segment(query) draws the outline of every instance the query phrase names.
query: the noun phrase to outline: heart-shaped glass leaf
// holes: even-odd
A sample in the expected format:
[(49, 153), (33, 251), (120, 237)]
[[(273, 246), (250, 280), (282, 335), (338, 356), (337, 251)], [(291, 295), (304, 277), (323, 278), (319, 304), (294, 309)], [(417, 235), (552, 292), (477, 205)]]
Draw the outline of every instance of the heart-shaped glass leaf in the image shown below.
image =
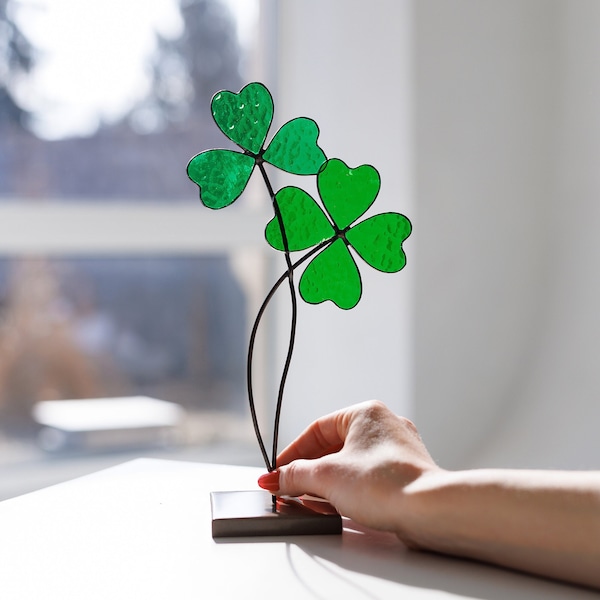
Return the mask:
[(346, 232), (346, 238), (359, 255), (371, 266), (381, 271), (390, 273), (399, 271), (406, 265), (406, 257), (401, 244), (411, 234), (411, 225), (409, 220), (401, 214), (395, 213), (382, 213), (369, 218), (356, 225)]
[(263, 156), (264, 160), (278, 168), (290, 173), (301, 175), (312, 175), (317, 174), (326, 157), (324, 153), (317, 143), (319, 129), (316, 123), (310, 119), (301, 117), (292, 120), (283, 125), (275, 135), (271, 141)]
[(274, 104), (270, 93), (264, 85), (256, 82), (246, 85), (238, 94), (224, 90), (217, 93), (213, 98), (211, 104), (212, 115), (217, 125), (228, 138), (241, 147), (256, 155), (261, 151), (273, 118)]
[[(286, 234), (288, 250), (293, 251), (303, 250), (316, 245), (334, 236), (335, 232), (331, 224), (321, 209), (312, 197), (300, 188), (290, 186), (281, 189), (276, 195), (276, 200), (282, 219)], [(277, 250), (284, 251), (284, 246), (278, 219), (274, 217), (267, 225), (265, 235), (268, 243)]]
[(307, 303), (316, 304), (329, 300), (333, 302), (342, 309), (351, 309), (359, 302), (362, 291), (362, 286), (359, 271), (348, 249), (342, 239), (338, 238), (312, 260), (303, 273), (299, 285), (300, 294)]
[(343, 230), (365, 213), (375, 200), (380, 188), (380, 176), (376, 169), (369, 165), (363, 165), (353, 169), (349, 168), (344, 162), (338, 159), (329, 159), (318, 175), (317, 183), (320, 196), (327, 210), (339, 229)]
[(236, 200), (244, 190), (252, 173), (255, 163), (253, 158), (242, 153), (221, 149), (213, 149), (199, 154), (190, 160), (187, 167), (187, 172), (190, 179), (200, 187), (200, 199), (205, 206), (214, 209), (224, 208)]

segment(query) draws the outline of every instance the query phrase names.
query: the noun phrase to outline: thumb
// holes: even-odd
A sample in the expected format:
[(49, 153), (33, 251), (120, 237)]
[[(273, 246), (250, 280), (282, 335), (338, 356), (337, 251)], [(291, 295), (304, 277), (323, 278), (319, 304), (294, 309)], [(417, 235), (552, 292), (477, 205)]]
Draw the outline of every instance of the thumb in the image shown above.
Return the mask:
[(299, 459), (279, 468), (275, 471), (261, 476), (258, 481), (260, 487), (278, 495), (299, 496), (303, 494), (310, 494), (322, 497), (326, 497), (327, 479), (323, 471), (322, 459)]
[(318, 459), (309, 460), (305, 459), (299, 459), (279, 468), (279, 489), (278, 494), (283, 495), (297, 496), (308, 493), (313, 494), (320, 495), (316, 489), (320, 487), (318, 479)]

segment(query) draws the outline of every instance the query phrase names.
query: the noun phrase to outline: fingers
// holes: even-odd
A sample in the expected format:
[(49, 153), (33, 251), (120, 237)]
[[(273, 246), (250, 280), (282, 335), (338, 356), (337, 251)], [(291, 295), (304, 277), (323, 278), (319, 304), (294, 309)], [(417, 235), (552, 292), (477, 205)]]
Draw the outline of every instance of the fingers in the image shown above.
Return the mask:
[(287, 496), (278, 498), (277, 507), (278, 512), (285, 514), (290, 511), (293, 514), (297, 514), (298, 508), (302, 507), (310, 509), (313, 513), (317, 513), (325, 515), (334, 515), (338, 513), (333, 506), (324, 500), (313, 500), (306, 498), (294, 498)]
[(273, 494), (282, 495), (298, 496), (308, 492), (309, 486), (315, 484), (310, 482), (315, 478), (311, 474), (310, 470), (300, 463), (307, 461), (298, 460), (286, 466), (262, 475), (258, 479), (258, 485)]
[(301, 458), (314, 459), (328, 454), (339, 451), (342, 447), (347, 434), (349, 423), (347, 416), (347, 411), (337, 411), (321, 418), (314, 422), (297, 438), (280, 453), (277, 459), (277, 466), (284, 465)]
[(299, 496), (303, 494), (310, 494), (319, 496), (324, 498), (328, 497), (328, 486), (331, 482), (331, 478), (327, 476), (326, 469), (323, 469), (321, 463), (322, 459), (308, 460), (299, 459), (278, 469), (279, 475), (279, 488), (276, 493), (278, 495)]
[(363, 420), (363, 416), (367, 416), (373, 421), (379, 421), (384, 417), (392, 414), (382, 402), (371, 400), (332, 413), (320, 418), (312, 423), (302, 434), (280, 453), (277, 459), (277, 466), (285, 465), (300, 458), (309, 459), (317, 458), (337, 452), (343, 447), (353, 423)]
[(298, 495), (309, 493), (328, 498), (340, 472), (340, 460), (332, 455), (342, 450), (347, 439), (349, 445), (360, 450), (375, 443), (380, 443), (382, 436), (382, 425), (393, 414), (379, 401), (368, 401), (324, 416), (312, 423), (302, 434), (280, 453), (277, 459), (277, 470), (262, 476), (259, 480), (260, 486), (278, 495)]

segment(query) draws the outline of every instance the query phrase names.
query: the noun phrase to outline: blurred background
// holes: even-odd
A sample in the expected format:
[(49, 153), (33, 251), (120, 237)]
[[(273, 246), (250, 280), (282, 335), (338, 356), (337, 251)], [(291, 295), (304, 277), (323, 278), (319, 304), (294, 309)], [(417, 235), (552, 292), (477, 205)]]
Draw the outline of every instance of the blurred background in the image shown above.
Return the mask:
[[(322, 413), (375, 396), (415, 420), (436, 461), (448, 468), (487, 466), (594, 468), (598, 454), (600, 291), (595, 275), (599, 264), (600, 120), (600, 6), (593, 0), (373, 0), (307, 0), (295, 3), (270, 0), (163, 0), (92, 3), (72, 0), (0, 0), (0, 500), (140, 455), (261, 465), (246, 406), (245, 359), (249, 329), (264, 295), (284, 267), (261, 239), (270, 208), (259, 183), (252, 181), (242, 201), (222, 212), (204, 209), (184, 169), (193, 154), (227, 143), (210, 117), (210, 97), (219, 89), (237, 90), (250, 81), (263, 80), (275, 97), (275, 127), (297, 116), (309, 116), (319, 123), (324, 152), (353, 166), (370, 162), (382, 173), (382, 187), (375, 211), (396, 210), (410, 217), (415, 231), (406, 243), (408, 267), (396, 276), (362, 270), (364, 295), (354, 311), (300, 305), (298, 337), (282, 415), (282, 445)], [(143, 446), (82, 436), (59, 451), (41, 447), (34, 407), (53, 401), (133, 396), (158, 398), (180, 408), (176, 438), (145, 438)], [(269, 426), (289, 328), (289, 301), (280, 293), (269, 316), (255, 366), (260, 417)], [(272, 173), (278, 188), (291, 179)]]
[[(163, 0), (95, 3), (66, 0), (0, 0), (0, 499), (144, 452), (202, 457), (212, 461), (239, 462), (260, 460), (248, 423), (244, 374), (249, 321), (263, 292), (264, 253), (252, 216), (261, 213), (262, 199), (250, 197), (240, 209), (233, 207), (223, 221), (203, 222), (206, 212), (184, 170), (191, 156), (207, 148), (223, 146), (226, 140), (211, 120), (210, 99), (220, 89), (238, 90), (258, 67), (259, 13), (257, 1)], [(162, 399), (178, 407), (177, 419), (169, 412), (147, 419), (158, 408), (151, 404), (112, 403), (113, 420), (106, 426), (105, 406), (86, 399), (137, 397)], [(163, 428), (176, 429), (166, 443)]]

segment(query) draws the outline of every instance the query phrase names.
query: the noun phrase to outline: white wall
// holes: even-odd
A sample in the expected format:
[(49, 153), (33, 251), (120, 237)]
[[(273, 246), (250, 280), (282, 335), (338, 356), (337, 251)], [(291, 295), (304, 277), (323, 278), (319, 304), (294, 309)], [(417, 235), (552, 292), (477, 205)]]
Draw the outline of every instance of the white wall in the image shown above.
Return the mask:
[(600, 283), (596, 274), (600, 260), (600, 95), (600, 3), (585, 0), (433, 1), (416, 2), (415, 63), (417, 199), (419, 222), (416, 304), (416, 419), (436, 459), (446, 466), (499, 465), (578, 468), (599, 465), (600, 439), (596, 431), (600, 415)]
[(423, 0), (415, 4), (415, 149), (417, 209), (419, 217), (416, 302), (416, 420), (435, 458), (445, 465), (457, 466), (479, 450), (504, 414), (519, 400), (521, 382), (526, 378), (543, 324), (547, 261), (548, 211), (553, 197), (553, 121), (557, 106), (554, 97), (556, 57), (554, 3), (543, 0), (477, 1), (471, 0)]
[(556, 4), (558, 28), (555, 45), (558, 49), (554, 95), (558, 102), (557, 118), (547, 123), (547, 127), (555, 132), (553, 163), (549, 166), (548, 176), (555, 184), (549, 203), (549, 242), (546, 246), (548, 281), (542, 315), (542, 326), (533, 362), (518, 396), (477, 462), (563, 468), (600, 468), (600, 436), (597, 431), (600, 418), (600, 238), (600, 37), (600, 3), (590, 0), (564, 1)]
[[(278, 85), (275, 91), (276, 118), (280, 123), (297, 116), (307, 116), (316, 120), (321, 130), (320, 142), (328, 157), (339, 157), (352, 167), (369, 162), (379, 170), (383, 181), (380, 196), (369, 214), (393, 210), (412, 217), (409, 112), (410, 55), (409, 50), (410, 2), (394, 0), (366, 3), (360, 0), (304, 0), (300, 2), (281, 2), (277, 4), (279, 28)], [(415, 265), (414, 240), (410, 238), (405, 245), (410, 265), (399, 274), (383, 274), (359, 264), (364, 286), (362, 299), (355, 309), (345, 312), (328, 303), (315, 307), (300, 302), (297, 342), (282, 415), (282, 443), (296, 435), (313, 419), (331, 410), (374, 397), (384, 400), (400, 412), (408, 412), (412, 385), (410, 292)], [(280, 355), (285, 352), (289, 314), (286, 309), (280, 319)], [(283, 288), (279, 293), (285, 306), (289, 306)]]
[(397, 410), (413, 416), (435, 458), (446, 467), (498, 465), (553, 467), (587, 467), (599, 464), (600, 438), (596, 431), (600, 415), (600, 235), (600, 4), (594, 0), (379, 0), (368, 3), (351, 0), (279, 2), (279, 45), (277, 106), (283, 107), (280, 122), (301, 114), (314, 117), (322, 127), (322, 142), (329, 155), (342, 157), (353, 166), (369, 161), (383, 173), (382, 209), (400, 210), (410, 217), (416, 229), (406, 245), (409, 265), (400, 275), (381, 275), (366, 271), (365, 296), (358, 308), (348, 313), (326, 307), (301, 307), (299, 338), (284, 408), (284, 441), (321, 413), (369, 397), (380, 397)]

